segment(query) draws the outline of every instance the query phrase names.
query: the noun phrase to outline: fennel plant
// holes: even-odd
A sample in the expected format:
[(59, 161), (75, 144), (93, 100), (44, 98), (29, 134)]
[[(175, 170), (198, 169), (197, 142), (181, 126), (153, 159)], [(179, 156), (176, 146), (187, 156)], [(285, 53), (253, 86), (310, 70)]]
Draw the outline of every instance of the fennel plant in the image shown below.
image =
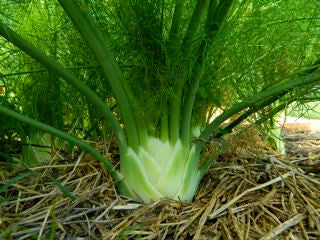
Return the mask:
[[(229, 46), (223, 44), (224, 36), (235, 26), (250, 18), (250, 13), (258, 8), (260, 19), (264, 11), (272, 13), (274, 5), (258, 1), (218, 0), (174, 1), (124, 0), (118, 1), (108, 0), (98, 4), (94, 1), (58, 0), (59, 4), (91, 51), (102, 73), (107, 80), (117, 104), (118, 112), (112, 111), (98, 95), (74, 74), (5, 24), (0, 21), (0, 35), (12, 44), (45, 67), (58, 78), (62, 79), (76, 89), (110, 122), (118, 142), (120, 155), (120, 169), (115, 169), (103, 155), (86, 143), (56, 128), (13, 111), (6, 107), (0, 106), (1, 113), (43, 131), (75, 144), (102, 162), (118, 184), (120, 193), (146, 202), (160, 199), (166, 197), (189, 202), (194, 196), (201, 180), (213, 161), (214, 157), (200, 161), (201, 151), (206, 142), (232, 132), (240, 123), (261, 110), (268, 109), (267, 113), (258, 117), (254, 123), (264, 123), (285, 108), (286, 104), (301, 95), (300, 88), (311, 89), (320, 79), (320, 74), (312, 64), (298, 67), (292, 67), (291, 71), (281, 74), (276, 78), (271, 77), (263, 70), (250, 70), (254, 73), (251, 79), (240, 74), (234, 68), (232, 74), (238, 77), (239, 82), (226, 80), (220, 76), (229, 72), (215, 69), (219, 62), (227, 61), (222, 51)], [(207, 115), (208, 111), (214, 113), (216, 109), (224, 109), (212, 122)], [(113, 13), (109, 15), (100, 14), (104, 8)], [(255, 54), (259, 56), (263, 50), (259, 45)], [(125, 48), (123, 44), (127, 44), (130, 48)], [(277, 100), (280, 104), (272, 105)], [(218, 54), (217, 59), (211, 56)], [(263, 73), (266, 78), (260, 78)], [(141, 81), (135, 86), (135, 81)], [(217, 96), (212, 96), (213, 91)]]

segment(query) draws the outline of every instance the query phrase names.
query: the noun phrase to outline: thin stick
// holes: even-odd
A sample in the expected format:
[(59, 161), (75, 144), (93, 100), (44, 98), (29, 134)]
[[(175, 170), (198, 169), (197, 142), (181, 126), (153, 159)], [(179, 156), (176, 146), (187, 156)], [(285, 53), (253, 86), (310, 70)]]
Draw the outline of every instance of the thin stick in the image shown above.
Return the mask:
[(277, 163), (282, 166), (298, 175), (303, 177), (311, 182), (316, 184), (319, 185), (320, 185), (320, 182), (314, 179), (309, 177), (310, 176), (307, 176), (299, 171), (298, 172), (295, 168), (288, 166), (276, 158), (277, 157), (271, 156), (270, 159), (271, 162), (273, 162)]
[(117, 204), (119, 200), (117, 199), (112, 203), (111, 204), (111, 205), (104, 210), (106, 211), (102, 211), (104, 212), (98, 216), (95, 220), (97, 222), (101, 220), (103, 216), (105, 216), (115, 205), (116, 204)]
[(45, 228), (45, 226), (47, 222), (49, 215), (51, 211), (51, 207), (49, 207), (49, 208), (46, 215), (41, 227), (40, 232), (39, 230), (39, 234), (37, 240), (41, 240), (42, 239), (42, 235)]
[(209, 219), (213, 219), (215, 218), (221, 213), (226, 210), (232, 205), (244, 196), (249, 193), (263, 188), (278, 182), (292, 175), (294, 173), (291, 171), (278, 177), (265, 183), (252, 188), (246, 190), (242, 193), (241, 194), (234, 198), (223, 206), (215, 211), (215, 212), (209, 215)]
[(273, 229), (263, 237), (259, 239), (262, 240), (269, 240), (273, 239), (280, 234), (291, 227), (294, 226), (299, 223), (303, 220), (307, 218), (308, 217), (304, 214), (299, 214), (294, 217), (279, 225)]

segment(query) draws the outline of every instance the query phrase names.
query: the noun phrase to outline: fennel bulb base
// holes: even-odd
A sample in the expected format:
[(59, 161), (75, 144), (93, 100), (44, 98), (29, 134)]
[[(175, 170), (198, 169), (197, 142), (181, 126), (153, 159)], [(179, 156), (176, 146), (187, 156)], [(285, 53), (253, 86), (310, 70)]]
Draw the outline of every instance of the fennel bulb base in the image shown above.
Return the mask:
[(186, 201), (191, 201), (196, 192), (200, 181), (200, 174), (198, 168), (199, 158), (199, 154), (196, 154), (194, 147), (184, 146), (179, 139), (173, 144), (168, 141), (163, 142), (159, 139), (149, 136), (147, 142), (136, 151), (129, 147), (126, 149), (125, 153), (121, 155), (120, 166), (121, 173), (131, 193), (121, 193), (146, 202), (155, 201), (164, 198)]

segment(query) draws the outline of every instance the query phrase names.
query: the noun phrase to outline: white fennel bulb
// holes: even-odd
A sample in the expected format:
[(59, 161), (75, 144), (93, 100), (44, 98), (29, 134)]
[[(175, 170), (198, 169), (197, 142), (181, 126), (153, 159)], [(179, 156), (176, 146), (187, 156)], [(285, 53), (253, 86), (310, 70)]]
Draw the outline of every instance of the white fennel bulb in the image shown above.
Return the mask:
[(145, 202), (154, 201), (163, 198), (169, 198), (179, 200), (187, 201), (191, 200), (195, 193), (200, 180), (200, 174), (198, 170), (199, 156), (195, 152), (194, 147), (191, 148), (183, 146), (180, 140), (176, 141), (174, 145), (167, 141), (164, 142), (154, 137), (149, 137), (146, 144), (144, 146), (140, 146), (138, 151), (134, 151), (132, 148), (128, 147), (126, 153), (121, 156), (120, 168), (122, 176), (123, 176), (133, 197), (138, 198)]

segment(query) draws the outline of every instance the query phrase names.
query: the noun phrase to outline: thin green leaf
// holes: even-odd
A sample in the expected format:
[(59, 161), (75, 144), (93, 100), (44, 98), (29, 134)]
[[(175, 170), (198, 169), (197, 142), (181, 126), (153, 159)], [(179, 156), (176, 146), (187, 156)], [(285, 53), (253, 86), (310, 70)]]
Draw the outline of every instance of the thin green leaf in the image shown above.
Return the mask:
[(74, 201), (76, 199), (74, 195), (68, 190), (66, 186), (65, 186), (59, 182), (55, 180), (53, 181), (53, 185), (55, 185), (64, 195), (68, 197), (72, 200)]

